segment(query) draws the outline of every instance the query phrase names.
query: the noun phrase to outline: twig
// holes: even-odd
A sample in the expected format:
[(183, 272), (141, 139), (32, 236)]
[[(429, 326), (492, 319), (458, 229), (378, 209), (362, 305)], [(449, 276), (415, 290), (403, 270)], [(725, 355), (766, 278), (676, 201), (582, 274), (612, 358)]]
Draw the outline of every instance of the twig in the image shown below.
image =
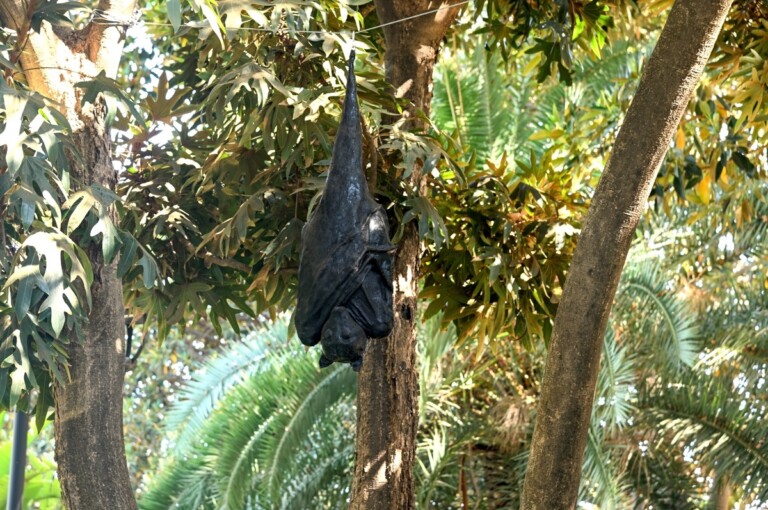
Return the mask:
[(369, 161), (371, 168), (371, 173), (369, 185), (369, 188), (373, 194), (377, 188), (378, 166), (378, 149), (372, 136), (368, 130), (363, 116), (361, 116), (362, 133), (369, 148), (368, 152), (369, 156)]
[(243, 263), (233, 260), (220, 258), (207, 251), (199, 252), (189, 240), (185, 238), (181, 238), (180, 240), (185, 247), (191, 254), (202, 258), (207, 267), (209, 267), (214, 264), (220, 266), (238, 270), (246, 273), (250, 273), (251, 267)]

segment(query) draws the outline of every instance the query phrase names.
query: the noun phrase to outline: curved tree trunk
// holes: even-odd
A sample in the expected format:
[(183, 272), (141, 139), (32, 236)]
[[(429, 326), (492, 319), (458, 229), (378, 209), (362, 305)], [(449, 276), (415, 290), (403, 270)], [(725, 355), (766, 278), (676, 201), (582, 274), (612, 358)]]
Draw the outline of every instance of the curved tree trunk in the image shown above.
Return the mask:
[[(81, 338), (71, 337), (66, 347), (70, 365), (71, 381), (57, 382), (54, 387), (56, 455), (63, 499), (69, 510), (133, 510), (137, 508), (130, 482), (124, 451), (122, 413), (122, 390), (124, 378), (124, 312), (121, 283), (116, 276), (115, 264), (105, 265), (99, 247), (88, 249), (93, 269), (92, 306)], [(115, 77), (122, 51), (124, 27), (90, 24), (80, 31), (53, 27), (45, 21), (38, 32), (30, 30), (31, 11), (36, 3), (25, 0), (1, 0), (0, 5), (0, 20), (18, 32), (22, 50), (19, 58), (29, 87), (58, 103), (73, 130), (73, 140), (83, 159), (72, 158), (71, 171), (73, 187), (84, 187), (95, 183), (114, 191), (117, 178), (111, 162), (109, 131), (105, 124), (105, 104), (83, 104), (76, 83), (94, 77), (103, 70), (108, 77)], [(136, 0), (100, 0), (97, 7), (113, 19), (131, 18)]]
[[(414, 508), (415, 503), (412, 467), (414, 462), (418, 421), (418, 371), (415, 334), (416, 307), (421, 246), (416, 228), (412, 224), (407, 226), (395, 256), (394, 271), (394, 300), (395, 322), (393, 331), (387, 339), (372, 342), (367, 350), (359, 378), (357, 409), (356, 460), (350, 510), (405, 510)], [(385, 56), (386, 76), (397, 96), (409, 99), (412, 105), (406, 113), (411, 129), (426, 130), (427, 126), (415, 115), (418, 110), (428, 115), (432, 94), (432, 74), (441, 40), (458, 12), (458, 8), (446, 8), (435, 13), (385, 27), (386, 51)], [(426, 0), (376, 0), (375, 4), (380, 22), (386, 23), (445, 6), (451, 2), (437, 3)], [(414, 168), (411, 180), (420, 190), (421, 184), (420, 168)]]
[(677, 0), (645, 69), (634, 98), (613, 147), (613, 151), (596, 191), (587, 215), (556, 317), (545, 373), (521, 507), (525, 510), (563, 510), (575, 508), (576, 504), (605, 327), (620, 276), (638, 220), (645, 207), (654, 179), (715, 43), (732, 0)]

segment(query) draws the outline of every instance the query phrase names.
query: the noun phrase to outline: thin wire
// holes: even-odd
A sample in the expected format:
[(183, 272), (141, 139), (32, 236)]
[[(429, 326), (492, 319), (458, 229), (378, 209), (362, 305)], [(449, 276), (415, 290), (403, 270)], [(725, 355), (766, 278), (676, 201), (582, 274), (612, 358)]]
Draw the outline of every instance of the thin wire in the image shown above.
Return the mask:
[(454, 4), (442, 6), (438, 8), (428, 11), (414, 15), (408, 17), (395, 20), (372, 27), (361, 30), (358, 32), (365, 32), (384, 27), (407, 21), (426, 15), (436, 13), (440, 11), (457, 7), (468, 3), (473, 0), (464, 0)]
[(135, 25), (139, 21), (140, 15), (140, 11), (138, 10), (134, 11), (132, 15), (128, 17), (123, 17), (115, 16), (104, 10), (96, 8), (92, 10), (90, 14), (89, 21), (98, 24), (110, 26), (129, 27)]
[[(427, 15), (436, 13), (443, 10), (455, 8), (469, 3), (474, 0), (463, 0), (454, 4), (446, 5), (424, 12), (359, 30), (351, 32), (353, 40), (356, 34), (362, 33), (411, 20)], [(327, 34), (334, 33), (339, 34), (346, 33), (350, 33), (350, 31), (310, 30), (288, 30), (292, 33), (317, 34)], [(209, 27), (202, 20), (201, 22), (182, 24), (179, 27), (200, 29)], [(249, 27), (241, 27), (237, 30), (264, 32), (276, 32), (276, 29)], [(172, 27), (173, 25), (169, 23), (149, 22), (141, 22), (141, 24), (148, 26), (161, 26)], [(96, 16), (91, 20), (97, 24), (115, 24), (108, 21), (102, 22), (102, 18)]]

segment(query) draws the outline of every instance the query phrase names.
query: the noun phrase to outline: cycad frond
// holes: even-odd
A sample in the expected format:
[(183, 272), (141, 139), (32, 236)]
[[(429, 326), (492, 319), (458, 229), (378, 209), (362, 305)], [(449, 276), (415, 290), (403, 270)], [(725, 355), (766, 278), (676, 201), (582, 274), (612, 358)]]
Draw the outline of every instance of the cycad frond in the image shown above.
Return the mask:
[[(247, 352), (265, 353), (254, 366), (240, 360), (239, 367), (249, 367), (251, 373), (245, 377), (229, 376), (229, 386), (221, 390), (220, 402), (211, 404), (202, 426), (168, 465), (141, 502), (142, 509), (170, 508), (231, 510), (291, 507), (292, 502), (314, 500), (318, 509), (344, 497), (326, 488), (318, 496), (323, 481), (334, 480), (336, 486), (349, 470), (355, 435), (350, 432), (354, 414), (353, 398), (356, 391), (356, 376), (349, 367), (341, 366), (326, 370), (319, 370), (314, 355), (308, 355), (294, 342), (291, 347), (279, 348), (268, 344), (285, 333), (284, 324), (278, 324), (273, 331), (251, 338), (246, 342), (258, 344), (238, 347), (223, 355), (222, 360)], [(199, 383), (195, 393), (209, 396), (219, 394)], [(227, 374), (232, 364), (222, 363), (217, 374)], [(212, 377), (205, 380), (219, 385), (222, 378)]]
[(686, 366), (692, 366), (701, 347), (700, 335), (695, 314), (687, 302), (676, 295), (668, 279), (664, 278), (658, 266), (658, 261), (648, 260), (638, 264), (629, 263), (624, 271), (617, 296), (615, 315), (620, 319), (616, 321), (615, 331), (620, 339), (637, 342), (638, 352), (655, 366), (676, 370)]
[(602, 510), (615, 510), (627, 507), (627, 484), (624, 478), (618, 460), (620, 456), (615, 450), (622, 446), (610, 446), (605, 437), (606, 430), (598, 424), (593, 423), (590, 427), (587, 445), (582, 466), (582, 481), (580, 489), (580, 500), (592, 503)]
[(744, 493), (762, 500), (768, 498), (768, 443), (768, 422), (764, 419), (765, 403), (747, 392), (736, 391), (733, 377), (717, 377), (710, 374), (690, 371), (679, 383), (671, 384), (661, 380), (651, 389), (641, 403), (647, 414), (647, 422), (657, 424), (660, 431), (657, 447), (664, 448), (670, 445), (680, 450), (687, 448), (705, 465), (716, 472), (728, 476), (734, 486), (742, 487)]
[[(335, 409), (334, 404), (343, 399), (351, 399), (356, 391), (355, 373), (345, 365), (321, 371), (312, 360), (295, 352), (280, 358), (279, 363), (273, 363), (270, 370), (257, 373), (227, 395), (222, 405), (222, 413), (212, 416), (210, 429), (227, 438), (218, 456), (217, 471), (223, 476), (222, 487), (223, 500), (230, 509), (241, 508), (251, 489), (256, 490), (276, 506), (282, 498), (281, 487), (299, 467), (294, 464), (297, 454), (311, 438), (310, 432), (316, 421), (341, 422), (345, 417), (325, 415), (328, 409)], [(238, 412), (245, 407), (248, 413)]]
[(283, 345), (288, 337), (288, 326), (286, 320), (281, 320), (267, 327), (252, 332), (240, 342), (236, 343), (216, 357), (205, 362), (202, 373), (194, 378), (180, 391), (178, 400), (168, 414), (166, 425), (170, 435), (178, 434), (175, 443), (175, 452), (182, 452), (198, 436), (205, 421), (213, 410), (216, 404), (227, 389), (263, 366), (265, 353), (270, 345)]
[(635, 382), (637, 366), (634, 358), (625, 347), (617, 343), (612, 329), (608, 327), (604, 339), (604, 347), (600, 369), (598, 376), (597, 388), (592, 420), (593, 424), (605, 429), (610, 433), (627, 425), (634, 411), (632, 387)]

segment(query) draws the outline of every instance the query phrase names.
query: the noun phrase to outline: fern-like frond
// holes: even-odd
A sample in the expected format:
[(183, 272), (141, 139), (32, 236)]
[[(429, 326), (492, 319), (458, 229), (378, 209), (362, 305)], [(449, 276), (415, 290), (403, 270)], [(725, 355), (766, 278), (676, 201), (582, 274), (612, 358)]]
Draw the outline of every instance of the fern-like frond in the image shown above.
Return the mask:
[(351, 476), (353, 467), (355, 426), (354, 416), (355, 406), (351, 398), (341, 400), (326, 410), (315, 422), (307, 438), (303, 441), (301, 451), (297, 453), (293, 465), (299, 469), (291, 471), (282, 485), (280, 508), (284, 510), (291, 510), (295, 508), (315, 508), (320, 500), (326, 508), (346, 508), (351, 486)]
[(579, 497), (581, 501), (591, 503), (602, 510), (613, 510), (627, 508), (627, 484), (623, 477), (622, 470), (618, 460), (621, 452), (617, 455), (616, 449), (621, 446), (610, 446), (606, 441), (605, 429), (598, 424), (593, 423), (590, 427), (582, 468), (582, 479)]
[(265, 469), (269, 474), (268, 479), (272, 499), (276, 500), (280, 497), (281, 486), (290, 470), (286, 465), (299, 449), (303, 438), (308, 436), (307, 432), (318, 417), (323, 415), (325, 411), (342, 398), (354, 396), (356, 392), (357, 376), (347, 365), (339, 365), (330, 370), (322, 371), (313, 367), (315, 372), (309, 371), (305, 372), (305, 377), (313, 379), (305, 382), (299, 381), (306, 392), (301, 398), (290, 401), (291, 406), (280, 416), (286, 418), (282, 427), (274, 437), (274, 447), (269, 449), (272, 454), (265, 463)]
[[(141, 502), (142, 509), (176, 508), (228, 510), (290, 508), (285, 501), (338, 501), (343, 495), (322, 485), (323, 481), (333, 480), (336, 487), (348, 472), (352, 462), (354, 410), (353, 401), (356, 390), (356, 376), (349, 367), (340, 365), (328, 370), (319, 370), (314, 353), (308, 355), (295, 341), (284, 347), (287, 330), (285, 323), (278, 323), (268, 330), (232, 347), (219, 358), (207, 366), (206, 376), (198, 380), (190, 394), (197, 396), (178, 403), (183, 409), (177, 416), (192, 416), (197, 411), (202, 423), (176, 453)], [(239, 358), (247, 354), (258, 354), (256, 362)], [(204, 381), (217, 387), (205, 388)]]
[(227, 389), (252, 373), (263, 368), (266, 350), (274, 346), (284, 345), (288, 337), (288, 321), (284, 319), (254, 331), (215, 358), (206, 361), (200, 374), (195, 376), (179, 393), (178, 400), (168, 413), (166, 425), (169, 435), (176, 434), (175, 449), (177, 453), (183, 452), (195, 438), (199, 436), (203, 424), (214, 409), (216, 404)]
[(630, 355), (626, 348), (617, 343), (612, 329), (608, 327), (604, 339), (604, 347), (598, 379), (592, 419), (593, 426), (604, 428), (610, 433), (627, 426), (634, 411), (633, 398), (633, 386), (635, 382), (637, 368), (634, 357)]
[(676, 384), (661, 381), (648, 391), (641, 404), (647, 415), (647, 423), (656, 424), (659, 430), (657, 448), (673, 447), (681, 451), (687, 449), (701, 463), (718, 473), (728, 476), (733, 484), (742, 488), (744, 493), (762, 500), (768, 499), (768, 423), (765, 419), (765, 403), (761, 397), (737, 389), (733, 377), (717, 377), (710, 374), (690, 371)]
[(705, 496), (709, 492), (703, 478), (692, 476), (690, 463), (685, 462), (682, 455), (668, 448), (649, 448), (646, 440), (641, 440), (643, 448), (633, 448), (629, 455), (626, 480), (632, 484), (631, 490), (637, 499), (634, 508), (648, 509), (653, 508), (683, 510), (700, 510), (705, 507)]
[(319, 370), (313, 358), (293, 352), (280, 357), (279, 362), (272, 363), (270, 370), (257, 373), (227, 395), (222, 405), (222, 413), (212, 416), (210, 430), (226, 439), (218, 457), (217, 471), (223, 475), (222, 484), (223, 501), (231, 509), (241, 508), (250, 491), (258, 491), (267, 500), (275, 504), (280, 501), (282, 485), (297, 468), (293, 463), (297, 453), (303, 448), (315, 421), (326, 419), (337, 422), (339, 417), (325, 417), (324, 412), (338, 401), (351, 398), (356, 392), (356, 376), (348, 366), (340, 365), (328, 370)]
[(437, 67), (431, 118), (442, 131), (456, 134), (458, 140), (468, 152), (473, 152), (479, 161), (490, 159), (498, 159), (510, 144), (514, 146), (515, 140), (510, 140), (516, 128), (516, 114), (519, 110), (519, 105), (515, 104), (515, 96), (509, 94), (511, 75), (505, 75), (498, 55), (489, 56), (481, 47), (477, 47), (470, 57), (461, 52), (452, 59), (447, 59)]
[(154, 479), (149, 491), (141, 497), (138, 503), (140, 510), (166, 510), (174, 508), (179, 508), (199, 510), (213, 510), (217, 507), (209, 497), (214, 491), (214, 477), (210, 467), (203, 455), (192, 454), (181, 459), (172, 459), (164, 464), (160, 474)]
[(430, 433), (425, 433), (417, 448), (417, 472), (416, 476), (418, 489), (417, 498), (419, 502), (419, 508), (447, 508), (453, 503), (460, 499), (461, 481), (462, 476), (466, 480), (468, 468), (465, 464), (467, 453), (472, 443), (472, 435), (473, 431), (471, 427), (450, 428), (438, 423)]
[(617, 302), (615, 314), (619, 319), (615, 324), (615, 332), (620, 338), (635, 342), (640, 354), (653, 365), (676, 370), (686, 366), (692, 366), (701, 348), (700, 335), (695, 314), (686, 301), (678, 297), (668, 279), (663, 276), (656, 262), (650, 260), (637, 264), (629, 263), (624, 271), (617, 296)]

